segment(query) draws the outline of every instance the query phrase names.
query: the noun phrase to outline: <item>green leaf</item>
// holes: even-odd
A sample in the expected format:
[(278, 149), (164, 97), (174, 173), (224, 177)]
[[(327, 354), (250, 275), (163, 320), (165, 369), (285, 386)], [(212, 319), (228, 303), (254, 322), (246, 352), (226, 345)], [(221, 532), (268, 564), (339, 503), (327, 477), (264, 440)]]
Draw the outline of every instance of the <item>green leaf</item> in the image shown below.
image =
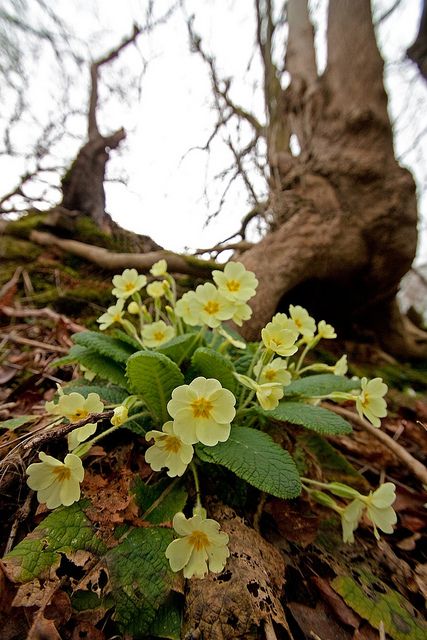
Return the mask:
[(196, 374), (208, 378), (215, 378), (221, 383), (222, 387), (227, 389), (234, 393), (236, 388), (236, 381), (233, 374), (234, 368), (232, 362), (219, 353), (207, 347), (200, 347), (194, 353), (191, 361), (192, 367)]
[(138, 637), (151, 632), (151, 626), (157, 615), (158, 610), (166, 601), (172, 586), (173, 576), (165, 555), (166, 548), (173, 538), (173, 532), (169, 529), (157, 527), (133, 529), (119, 545), (108, 552), (105, 557), (112, 589), (111, 596), (115, 605), (114, 617), (123, 633)]
[(253, 353), (246, 353), (240, 357), (236, 360), (234, 362), (235, 371), (240, 374), (247, 374), (249, 368), (252, 362), (254, 355)]
[(6, 429), (10, 431), (13, 431), (18, 428), (30, 422), (32, 422), (41, 417), (37, 415), (26, 415), (15, 418), (9, 419), (5, 421), (0, 422), (0, 429)]
[(179, 598), (177, 594), (172, 592), (164, 604), (160, 607), (152, 624), (150, 630), (150, 635), (171, 640), (181, 640), (182, 606)]
[(41, 577), (47, 577), (50, 568), (60, 562), (60, 553), (71, 554), (79, 550), (88, 550), (98, 555), (105, 551), (105, 545), (97, 536), (89, 520), (86, 516), (83, 509), (90, 504), (86, 499), (67, 507), (60, 507), (48, 515), (37, 528), (23, 540), (3, 559), (8, 569), (17, 581), (24, 582)]
[(129, 335), (123, 331), (119, 329), (112, 330), (112, 336), (117, 339), (129, 345), (133, 348), (133, 352), (139, 351), (141, 348), (141, 344), (133, 337)]
[(77, 362), (80, 355), (86, 352), (85, 348), (79, 345), (73, 345), (70, 349), (68, 355), (62, 357), (55, 360), (51, 363), (51, 366), (60, 367), (70, 364), (73, 364)]
[[(123, 365), (116, 362), (108, 357), (76, 344), (69, 352), (73, 351), (74, 359), (84, 366), (110, 382), (118, 385), (123, 388), (127, 389), (127, 381), (125, 375), (125, 370)], [(79, 351), (74, 351), (77, 346)]]
[(301, 482), (294, 462), (290, 454), (276, 443), (266, 434), (251, 428), (237, 426), (232, 428), (231, 434), (228, 440), (213, 447), (208, 447), (200, 444), (196, 446), (197, 453), (203, 461), (222, 465), (233, 471), (236, 475), (257, 488), (278, 497), (287, 499), (297, 497), (301, 491)]
[(108, 335), (92, 331), (87, 331), (74, 334), (72, 337), (74, 343), (87, 348), (109, 358), (110, 358), (116, 362), (125, 364), (127, 360), (136, 350), (130, 345)]
[(342, 435), (350, 433), (352, 429), (351, 425), (340, 416), (324, 408), (300, 402), (280, 402), (278, 406), (273, 410), (265, 411), (260, 408), (256, 408), (257, 412), (278, 421), (287, 422), (305, 427), (321, 434), (336, 435)]
[(352, 380), (344, 376), (339, 376), (332, 374), (319, 374), (308, 376), (294, 381), (284, 388), (285, 396), (296, 395), (307, 397), (330, 394), (335, 391), (344, 392), (349, 392), (360, 389), (360, 379)]
[(171, 397), (173, 390), (184, 383), (184, 377), (177, 365), (169, 358), (163, 354), (149, 351), (140, 351), (130, 357), (127, 364), (127, 374), (132, 390), (137, 394), (141, 396), (153, 416), (164, 423), (170, 419), (167, 410), (167, 404)]
[(175, 337), (162, 346), (157, 348), (156, 352), (164, 354), (179, 365), (185, 360), (191, 357), (199, 341), (199, 332), (191, 332)]
[(332, 580), (331, 585), (336, 592), (340, 594), (346, 603), (364, 619), (368, 621), (375, 629), (379, 630), (382, 622), (386, 634), (395, 640), (424, 640), (427, 636), (427, 625), (420, 615), (416, 614), (408, 601), (400, 594), (368, 572), (358, 570), (358, 581), (349, 576), (339, 576)]
[(97, 393), (104, 402), (111, 404), (120, 404), (130, 395), (121, 387), (112, 385), (106, 386), (102, 386), (95, 384), (87, 384), (84, 380), (80, 379), (63, 387), (64, 394), (69, 394), (73, 392), (79, 393), (86, 398), (89, 393)]
[(165, 478), (153, 485), (146, 485), (141, 478), (137, 477), (132, 487), (132, 491), (135, 496), (135, 500), (141, 511), (144, 519), (154, 524), (159, 524), (165, 522), (171, 521), (176, 513), (183, 510), (187, 501), (188, 495), (184, 487), (176, 481)]

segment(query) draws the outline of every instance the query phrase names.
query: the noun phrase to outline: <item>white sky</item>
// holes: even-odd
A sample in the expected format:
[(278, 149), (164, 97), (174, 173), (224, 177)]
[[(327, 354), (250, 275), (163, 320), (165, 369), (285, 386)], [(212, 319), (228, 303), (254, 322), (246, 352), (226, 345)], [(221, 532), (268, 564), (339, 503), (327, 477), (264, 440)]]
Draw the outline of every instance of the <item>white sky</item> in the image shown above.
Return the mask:
[[(127, 106), (117, 97), (105, 102), (100, 123), (103, 134), (123, 125), (129, 133), (125, 145), (112, 159), (111, 172), (114, 176), (124, 170), (128, 175), (128, 188), (116, 182), (106, 184), (107, 209), (121, 226), (152, 236), (159, 244), (174, 250), (211, 246), (237, 231), (242, 217), (249, 209), (245, 187), (237, 181), (221, 214), (205, 229), (204, 224), (208, 211), (204, 190), (207, 182), (213, 211), (221, 185), (211, 179), (232, 161), (228, 150), (219, 143), (213, 145), (210, 157), (200, 151), (186, 152), (192, 147), (203, 145), (212, 131), (216, 116), (211, 107), (210, 83), (206, 67), (198, 55), (189, 53), (188, 35), (182, 13), (178, 10), (168, 24), (139, 39), (139, 49), (149, 64), (142, 80), (141, 100)], [(235, 77), (233, 94), (237, 102), (255, 110), (262, 117), (262, 98), (257, 76), (259, 68), (256, 58), (249, 73), (246, 67), (253, 49), (254, 33), (253, 3), (248, 0), (187, 0), (187, 11), (196, 14), (196, 29), (202, 36), (205, 47), (217, 56), (219, 69), (225, 77)], [(97, 56), (115, 45), (131, 30), (133, 21), (143, 21), (144, 0), (57, 0), (54, 7), (84, 41), (93, 42), (93, 50)], [(400, 113), (396, 149), (406, 163), (417, 171), (420, 182), (427, 165), (421, 151), (409, 152), (413, 138), (422, 127), (416, 117), (418, 102), (426, 104), (427, 90), (411, 63), (389, 65), (386, 74), (386, 84), (391, 96), (390, 109), (393, 120)], [(403, 59), (405, 50), (414, 39), (418, 25), (421, 0), (401, 0), (400, 6), (381, 27), (379, 37), (385, 56), (394, 61)], [(43, 57), (36, 65), (37, 82), (32, 91), (32, 104), (41, 117), (52, 107), (46, 98), (58, 82)], [(128, 49), (112, 69), (116, 77), (118, 72), (124, 84), (133, 71), (140, 67), (141, 59), (135, 49)], [(0, 159), (1, 193), (13, 185), (21, 167), (18, 163)], [(322, 38), (325, 24), (326, 0), (312, 1), (319, 27), (318, 40), (320, 66), (325, 55)], [(88, 100), (85, 88), (87, 69), (82, 67), (80, 85), (75, 89), (74, 102), (83, 108)], [(374, 15), (381, 15), (393, 4), (393, 0), (374, 0)], [(157, 15), (171, 5), (170, 0), (157, 0), (155, 4)], [(82, 120), (76, 117), (76, 132), (81, 130)], [(421, 206), (427, 219), (425, 198)], [(70, 153), (70, 157), (79, 144), (76, 140)], [(109, 81), (109, 69), (101, 76)], [(31, 140), (31, 125), (26, 130)], [(421, 252), (425, 256), (424, 242)]]

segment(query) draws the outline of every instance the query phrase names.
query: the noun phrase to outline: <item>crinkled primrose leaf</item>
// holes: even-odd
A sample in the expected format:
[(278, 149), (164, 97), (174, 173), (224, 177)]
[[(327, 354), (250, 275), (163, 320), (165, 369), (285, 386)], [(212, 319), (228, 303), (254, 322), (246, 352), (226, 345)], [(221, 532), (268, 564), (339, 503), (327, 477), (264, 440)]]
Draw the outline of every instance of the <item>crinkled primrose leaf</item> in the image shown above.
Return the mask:
[(164, 422), (168, 421), (169, 417), (167, 410), (167, 404), (171, 397), (173, 390), (184, 383), (184, 377), (177, 365), (169, 358), (162, 353), (147, 351), (140, 351), (130, 357), (127, 364), (127, 376), (132, 389), (135, 393), (141, 396), (150, 411), (155, 417)]
[(115, 605), (115, 611), (113, 616), (122, 631), (133, 636), (138, 637), (151, 632), (151, 626), (157, 615), (158, 610), (166, 601), (170, 593), (174, 579), (174, 575), (169, 568), (169, 563), (165, 555), (165, 550), (174, 537), (170, 529), (154, 527), (132, 530), (119, 545), (108, 552), (105, 557), (111, 584), (111, 596)]
[(214, 447), (207, 447), (200, 444), (196, 445), (196, 452), (202, 461), (219, 464), (226, 467), (248, 483), (261, 490), (280, 498), (288, 499), (297, 497), (301, 491), (301, 483), (295, 463), (289, 453), (276, 443), (266, 434), (251, 428), (237, 426), (232, 428), (230, 436), (226, 442), (219, 443)]
[(352, 429), (351, 425), (344, 419), (340, 416), (324, 408), (300, 402), (280, 402), (276, 408), (266, 412), (257, 407), (257, 412), (263, 412), (263, 415), (272, 419), (302, 426), (308, 429), (315, 431), (320, 434), (335, 435), (344, 435), (350, 433)]
[(209, 378), (215, 378), (221, 383), (222, 387), (227, 389), (235, 394), (236, 385), (236, 381), (233, 374), (234, 367), (231, 361), (216, 351), (206, 347), (199, 347), (194, 353), (191, 362), (193, 368), (197, 375)]
[(60, 553), (71, 554), (79, 550), (86, 550), (98, 555), (104, 553), (106, 548), (103, 542), (97, 535), (84, 512), (84, 508), (89, 505), (89, 501), (83, 500), (68, 507), (60, 507), (47, 516), (40, 525), (21, 542), (3, 559), (8, 571), (17, 581), (26, 582), (35, 578), (46, 577), (53, 566), (60, 563)]
[(141, 478), (137, 477), (132, 486), (132, 491), (135, 496), (135, 500), (145, 520), (154, 524), (159, 524), (165, 522), (171, 521), (176, 512), (183, 510), (187, 501), (188, 495), (184, 487), (178, 482), (165, 478), (154, 484), (150, 485), (145, 484)]
[(360, 389), (360, 379), (353, 380), (346, 377), (332, 374), (317, 374), (298, 379), (290, 383), (284, 390), (286, 396), (295, 395), (305, 397), (324, 395), (334, 392), (349, 392)]
[(93, 331), (87, 331), (74, 334), (72, 337), (73, 342), (89, 349), (109, 358), (110, 358), (116, 362), (125, 364), (127, 360), (135, 351), (133, 347), (125, 342), (113, 337)]

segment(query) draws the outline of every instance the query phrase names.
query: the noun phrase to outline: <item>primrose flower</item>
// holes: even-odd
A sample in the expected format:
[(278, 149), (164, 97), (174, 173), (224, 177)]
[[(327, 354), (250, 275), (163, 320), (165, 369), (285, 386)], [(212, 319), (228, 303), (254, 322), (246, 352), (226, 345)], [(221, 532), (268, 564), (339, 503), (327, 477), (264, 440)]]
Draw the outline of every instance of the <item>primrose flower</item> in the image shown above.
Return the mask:
[(172, 339), (175, 335), (175, 330), (172, 326), (168, 325), (164, 321), (160, 320), (151, 324), (145, 325), (142, 331), (142, 337), (144, 346), (151, 348), (158, 347)]
[(116, 304), (109, 307), (105, 313), (100, 316), (97, 320), (98, 323), (100, 323), (100, 330), (102, 331), (108, 328), (113, 324), (117, 323), (121, 324), (123, 320), (124, 311), (123, 311), (125, 299), (123, 298), (119, 298)]
[(125, 269), (121, 275), (114, 276), (112, 281), (114, 286), (112, 292), (118, 299), (125, 299), (138, 291), (145, 286), (147, 279), (145, 275), (139, 275), (136, 269)]
[(167, 263), (165, 259), (162, 259), (153, 264), (153, 265), (150, 270), (150, 272), (153, 276), (157, 277), (161, 277), (167, 274)]
[(37, 492), (37, 498), (40, 503), (46, 503), (47, 508), (53, 509), (61, 505), (68, 506), (79, 500), (80, 496), (80, 482), (82, 482), (84, 475), (84, 470), (82, 462), (80, 458), (72, 453), (66, 455), (63, 463), (53, 457), (40, 451), (39, 455), (40, 463), (32, 463), (27, 469), (28, 478), (27, 483), (29, 487)]
[(251, 307), (247, 304), (243, 302), (235, 302), (234, 305), (234, 309), (233, 314), (231, 318), (235, 324), (242, 327), (243, 322), (249, 320), (252, 315), (252, 311)]
[(79, 428), (75, 429), (67, 435), (68, 451), (73, 451), (81, 443), (88, 439), (92, 435), (96, 432), (97, 427), (97, 423), (89, 423)]
[(216, 270), (212, 272), (213, 279), (221, 293), (228, 299), (232, 301), (236, 301), (245, 302), (254, 296), (258, 285), (258, 281), (253, 272), (247, 271), (241, 263), (237, 262), (230, 262), (225, 266), (224, 271)]
[(366, 509), (366, 515), (373, 525), (375, 538), (380, 539), (378, 528), (385, 533), (393, 533), (393, 526), (397, 521), (397, 516), (391, 505), (395, 502), (395, 484), (388, 482), (382, 485), (376, 490), (367, 496), (360, 495), (341, 511), (341, 516), (344, 542), (354, 542), (354, 538), (353, 533), (357, 527)]
[(218, 380), (212, 378), (198, 377), (188, 385), (182, 385), (174, 389), (171, 400), (168, 402), (167, 409), (174, 421), (174, 433), (180, 437), (186, 445), (200, 442), (208, 446), (213, 446), (220, 442), (225, 442), (230, 434), (231, 424), (236, 412), (234, 407), (236, 400), (233, 394), (228, 390), (223, 388)]
[(162, 426), (162, 431), (152, 430), (148, 432), (145, 437), (147, 441), (154, 438), (154, 444), (145, 452), (145, 459), (154, 471), (159, 471), (164, 467), (168, 468), (167, 475), (171, 477), (182, 476), (193, 457), (193, 446), (183, 442), (179, 436), (174, 433), (173, 421), (168, 421)]
[(104, 409), (104, 405), (100, 399), (100, 396), (96, 393), (89, 393), (87, 398), (77, 392), (73, 392), (67, 395), (64, 394), (60, 396), (56, 405), (52, 402), (46, 403), (45, 408), (50, 413), (67, 418), (71, 422), (77, 422), (86, 418), (91, 414), (96, 413), (101, 413)]
[(287, 369), (286, 361), (280, 358), (276, 358), (262, 368), (262, 360), (258, 361), (254, 368), (254, 372), (257, 376), (261, 384), (266, 383), (278, 382), (285, 386), (289, 385), (292, 378), (290, 373)]
[(359, 395), (356, 399), (356, 408), (360, 417), (364, 416), (377, 428), (381, 426), (380, 418), (387, 416), (386, 406), (386, 402), (383, 397), (387, 393), (388, 389), (387, 385), (383, 382), (381, 378), (375, 378), (369, 381), (364, 376), (361, 380), (361, 391)]
[(87, 368), (80, 364), (79, 366), (80, 370), (83, 374), (84, 379), (89, 381), (90, 383), (96, 377), (96, 373)]
[(197, 287), (195, 292), (195, 296), (191, 298), (190, 303), (193, 313), (198, 316), (200, 322), (212, 328), (218, 327), (222, 321), (231, 319), (235, 310), (233, 303), (229, 300), (211, 283), (206, 283)]
[[(288, 324), (282, 323), (279, 319), (279, 323), (274, 317), (262, 330), (261, 335), (264, 346), (279, 355), (285, 357), (293, 355), (297, 352), (298, 348), (295, 344), (299, 334), (295, 328), (290, 328)], [(276, 314), (280, 316), (285, 314)]]
[(335, 364), (333, 368), (333, 371), (334, 375), (341, 376), (346, 374), (348, 370), (347, 355), (344, 354)]
[(321, 320), (318, 324), (317, 329), (318, 335), (320, 338), (329, 339), (333, 339), (337, 337), (337, 335), (333, 326), (329, 324), (328, 324), (323, 320)]
[(169, 561), (172, 571), (176, 572), (183, 569), (184, 578), (203, 578), (209, 570), (215, 573), (222, 571), (230, 554), (227, 546), (229, 539), (228, 535), (220, 530), (220, 524), (212, 519), (203, 519), (199, 513), (188, 519), (180, 512), (173, 517), (173, 526), (175, 530), (181, 537), (171, 542), (166, 549), (166, 556)]
[(163, 282), (158, 281), (154, 281), (147, 285), (146, 291), (149, 296), (155, 299), (160, 298), (165, 295), (165, 286), (164, 288)]
[(246, 387), (256, 392), (257, 399), (261, 407), (265, 410), (270, 410), (276, 408), (284, 394), (283, 389), (283, 385), (279, 382), (268, 382), (261, 385), (251, 378), (245, 375), (234, 373), (235, 377)]
[(299, 333), (305, 337), (313, 337), (315, 332), (316, 326), (315, 321), (303, 307), (299, 306), (290, 305), (289, 310), (290, 315), (293, 322), (295, 326)]
[(182, 318), (186, 324), (190, 326), (194, 326), (202, 324), (199, 311), (197, 305), (192, 304), (196, 298), (196, 294), (195, 291), (189, 291), (184, 294), (177, 302), (175, 306), (175, 312), (177, 316)]
[(122, 425), (127, 421), (128, 417), (128, 408), (124, 405), (119, 405), (114, 409), (113, 414), (110, 421), (112, 425), (118, 427)]

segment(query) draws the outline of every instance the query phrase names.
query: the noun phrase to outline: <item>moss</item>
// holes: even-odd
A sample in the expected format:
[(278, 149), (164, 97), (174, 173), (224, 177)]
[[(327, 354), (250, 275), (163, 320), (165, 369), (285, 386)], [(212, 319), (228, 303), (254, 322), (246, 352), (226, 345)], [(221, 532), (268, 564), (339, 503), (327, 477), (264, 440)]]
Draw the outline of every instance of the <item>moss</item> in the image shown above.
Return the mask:
[(113, 238), (101, 230), (89, 216), (79, 216), (75, 221), (76, 234), (74, 239), (100, 247), (104, 247), (107, 249), (115, 249), (116, 244)]
[(21, 238), (28, 239), (30, 235), (31, 231), (40, 227), (43, 225), (46, 217), (46, 213), (34, 212), (32, 211), (19, 219), (8, 223), (5, 230), (5, 233)]
[(4, 260), (17, 260), (19, 263), (24, 262), (30, 262), (36, 259), (41, 254), (42, 249), (33, 243), (29, 242), (29, 241), (7, 235), (3, 235), (0, 239), (0, 263)]

